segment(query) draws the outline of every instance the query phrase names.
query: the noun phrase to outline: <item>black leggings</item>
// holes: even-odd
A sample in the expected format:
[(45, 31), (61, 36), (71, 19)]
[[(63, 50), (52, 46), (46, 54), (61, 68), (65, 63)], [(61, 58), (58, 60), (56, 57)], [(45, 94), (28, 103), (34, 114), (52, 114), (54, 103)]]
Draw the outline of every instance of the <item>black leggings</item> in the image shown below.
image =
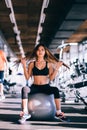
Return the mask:
[(28, 99), (28, 95), (31, 94), (42, 93), (50, 95), (50, 94), (54, 94), (54, 98), (57, 99), (55, 98), (60, 98), (59, 91), (57, 87), (52, 87), (48, 84), (42, 85), (38, 85), (32, 84), (32, 86), (30, 87), (23, 87), (22, 90), (22, 99)]

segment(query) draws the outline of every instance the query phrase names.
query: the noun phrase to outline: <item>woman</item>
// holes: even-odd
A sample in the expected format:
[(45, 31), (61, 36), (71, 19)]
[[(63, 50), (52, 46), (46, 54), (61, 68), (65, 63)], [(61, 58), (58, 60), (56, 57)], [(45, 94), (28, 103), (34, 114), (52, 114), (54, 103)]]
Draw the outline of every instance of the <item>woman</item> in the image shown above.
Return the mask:
[[(20, 123), (24, 123), (24, 121), (31, 117), (29, 113), (28, 115), (28, 94), (31, 93), (35, 93), (42, 92), (46, 94), (54, 94), (56, 109), (56, 114), (55, 114), (57, 118), (61, 118), (60, 119), (65, 121), (67, 118), (65, 117), (63, 112), (61, 112), (61, 110), (60, 97), (58, 88), (54, 87), (50, 87), (49, 82), (55, 78), (58, 71), (61, 66), (64, 65), (68, 68), (69, 68), (68, 66), (54, 57), (46, 47), (42, 44), (38, 44), (35, 48), (30, 58), (31, 61), (31, 59), (33, 60), (29, 63), (28, 70), (26, 67), (26, 59), (24, 58), (21, 59), (21, 62), (23, 66), (24, 72), (24, 74), (27, 81), (32, 75), (34, 80), (33, 83), (30, 88), (26, 87), (23, 87), (22, 90), (22, 110), (21, 115), (20, 113), (21, 119), (19, 121)], [(53, 67), (54, 63), (56, 65), (55, 70)]]

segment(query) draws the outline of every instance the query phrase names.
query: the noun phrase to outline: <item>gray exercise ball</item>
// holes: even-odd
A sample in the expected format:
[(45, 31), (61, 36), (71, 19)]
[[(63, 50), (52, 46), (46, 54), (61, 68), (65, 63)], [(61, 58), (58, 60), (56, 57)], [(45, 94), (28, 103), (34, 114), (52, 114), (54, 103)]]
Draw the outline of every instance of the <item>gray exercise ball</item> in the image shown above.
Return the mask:
[(50, 120), (48, 119), (52, 120), (54, 118), (56, 110), (54, 100), (54, 96), (52, 95), (48, 95), (40, 93), (37, 94), (29, 95), (29, 103), (28, 101), (29, 113), (31, 114), (31, 118), (35, 120)]

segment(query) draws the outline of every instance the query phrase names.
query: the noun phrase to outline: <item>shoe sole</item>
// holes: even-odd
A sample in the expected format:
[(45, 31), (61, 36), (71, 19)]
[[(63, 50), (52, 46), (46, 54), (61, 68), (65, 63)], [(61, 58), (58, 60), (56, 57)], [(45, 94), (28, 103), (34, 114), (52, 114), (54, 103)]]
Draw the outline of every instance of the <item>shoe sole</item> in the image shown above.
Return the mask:
[(1, 98), (0, 101), (6, 100), (5, 99), (5, 98)]
[(62, 120), (61, 118), (57, 117), (54, 118), (57, 119), (63, 122), (70, 122), (69, 118), (68, 120)]
[(19, 119), (18, 121), (20, 124), (24, 124), (26, 121), (26, 120), (31, 118), (31, 115), (28, 115), (30, 116), (26, 118), (22, 120), (23, 119)]

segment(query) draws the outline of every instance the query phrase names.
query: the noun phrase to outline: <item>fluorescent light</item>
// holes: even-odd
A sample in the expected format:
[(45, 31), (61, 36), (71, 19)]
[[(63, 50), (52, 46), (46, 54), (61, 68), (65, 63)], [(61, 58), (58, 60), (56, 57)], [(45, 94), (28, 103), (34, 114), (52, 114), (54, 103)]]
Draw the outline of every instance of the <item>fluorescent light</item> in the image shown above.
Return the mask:
[(11, 12), (9, 16), (10, 18), (11, 23), (15, 23), (14, 24), (13, 30), (16, 35), (17, 33), (16, 39), (18, 42), (17, 43), (19, 46), (20, 51), (22, 54), (23, 56), (24, 54), (24, 53), (21, 40), (20, 35), (20, 30), (19, 32), (18, 28), (15, 17), (14, 13), (13, 4), (12, 6), (12, 1), (10, 0), (5, 0), (5, 1), (7, 8), (10, 8)]
[(5, 0), (5, 1), (7, 8), (10, 8), (11, 6), (11, 1), (9, 0)]
[(19, 41), (17, 42), (20, 47), (21, 43), (21, 42)]
[(16, 37), (17, 41), (20, 41), (20, 36), (18, 34)]
[(46, 15), (43, 13), (41, 16), (41, 23), (44, 23)]
[(17, 34), (20, 35), (20, 31), (18, 29)]
[(17, 34), (18, 33), (18, 29), (16, 25), (13, 27), (14, 32)]
[(44, 7), (47, 8), (49, 3), (49, 0), (44, 0)]
[(42, 31), (42, 26), (40, 26), (38, 30), (38, 33), (41, 33)]
[(44, 23), (46, 16), (44, 13), (44, 9), (47, 8), (50, 0), (44, 0), (43, 3), (40, 16), (40, 21), (39, 22), (37, 35), (36, 42), (36, 44), (39, 44), (38, 37), (40, 32), (41, 33), (42, 32), (41, 27), (41, 23)]
[(11, 12), (9, 16), (12, 24), (13, 22), (15, 25), (15, 18), (14, 18), (12, 13)]

